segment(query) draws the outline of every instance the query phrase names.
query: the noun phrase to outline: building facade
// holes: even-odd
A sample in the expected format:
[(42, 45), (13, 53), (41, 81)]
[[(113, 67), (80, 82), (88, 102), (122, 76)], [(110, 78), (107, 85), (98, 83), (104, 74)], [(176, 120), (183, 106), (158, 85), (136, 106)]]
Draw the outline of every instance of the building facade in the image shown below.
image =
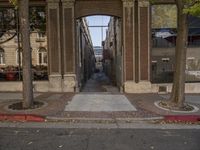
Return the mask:
[(119, 87), (120, 91), (123, 91), (123, 81), (122, 70), (123, 66), (122, 59), (123, 61), (122, 48), (122, 21), (120, 18), (116, 17), (111, 17), (108, 25), (108, 29), (106, 33), (106, 38), (103, 45), (103, 62), (104, 70), (111, 80), (113, 84)]
[(93, 47), (96, 61), (95, 65), (96, 63), (96, 69), (97, 69), (101, 70), (102, 68), (103, 53), (103, 49), (102, 46), (95, 46)]
[[(39, 7), (45, 7), (46, 19), (47, 46), (48, 60), (48, 80), (37, 82), (39, 81), (34, 82), (34, 90), (42, 92), (48, 91), (59, 92), (73, 92), (78, 91), (92, 72), (93, 67), (88, 65), (93, 63), (93, 53), (88, 33), (86, 28), (80, 28), (80, 24), (84, 24), (80, 19), (87, 16), (94, 15), (106, 15), (113, 16), (114, 22), (110, 21), (114, 24), (115, 29), (111, 32), (110, 36), (114, 36), (107, 47), (112, 51), (112, 58), (111, 66), (115, 73), (116, 74), (111, 75), (116, 84), (122, 91), (130, 93), (141, 93), (158, 92), (160, 86), (167, 86), (167, 91), (171, 91), (171, 84), (167, 83), (157, 83), (153, 82), (154, 76), (160, 74), (160, 72), (173, 70), (173, 66), (167, 63), (174, 59), (170, 56), (174, 54), (173, 47), (169, 47), (173, 45), (173, 40), (174, 28), (173, 24), (163, 27), (158, 24), (151, 24), (155, 22), (163, 22), (162, 17), (157, 17), (153, 20), (152, 16), (156, 16), (156, 12), (160, 12), (153, 6), (174, 4), (174, 0), (159, 0), (152, 6), (148, 0), (96, 0), (92, 1), (88, 0), (30, 0), (30, 6)], [(194, 54), (188, 55), (188, 60), (193, 66), (197, 65), (196, 74), (198, 74), (198, 62), (196, 57), (198, 53), (198, 36), (191, 37), (193, 44), (197, 43), (196, 47), (190, 47), (194, 50), (197, 49)], [(21, 90), (21, 82), (0, 82), (0, 91), (6, 90), (13, 91)], [(186, 92), (199, 92), (200, 86), (197, 79), (195, 83), (186, 83)], [(2, 0), (0, 3), (1, 8), (6, 8), (11, 7), (8, 0)], [(163, 47), (155, 46), (153, 42), (161, 43), (164, 41), (172, 41), (167, 43), (168, 47)], [(0, 52), (0, 61), (4, 62), (2, 46)], [(164, 18), (165, 22), (169, 22), (165, 16)], [(160, 59), (165, 64), (158, 66), (161, 64)], [(165, 65), (167, 66), (164, 69), (160, 69)], [(191, 70), (187, 74), (192, 74)], [(196, 27), (195, 32), (199, 30)], [(9, 88), (11, 84), (13, 88)], [(192, 61), (195, 54), (194, 61)], [(83, 43), (87, 40), (86, 44)]]

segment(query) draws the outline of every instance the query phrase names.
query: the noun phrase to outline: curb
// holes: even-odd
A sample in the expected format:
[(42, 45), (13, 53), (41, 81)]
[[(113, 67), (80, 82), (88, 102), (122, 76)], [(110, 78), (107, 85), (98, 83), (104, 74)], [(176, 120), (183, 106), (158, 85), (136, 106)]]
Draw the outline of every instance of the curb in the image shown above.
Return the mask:
[(157, 117), (143, 118), (75, 118), (59, 117), (55, 117), (47, 116), (46, 119), (48, 121), (62, 121), (66, 122), (70, 121), (75, 122), (99, 122), (97, 123), (102, 122), (112, 123), (115, 122), (130, 122), (145, 121), (157, 120), (161, 120), (165, 118), (161, 117)]
[(168, 116), (164, 116), (164, 120), (167, 121), (173, 121), (188, 122), (200, 122), (200, 115), (166, 115)]
[(14, 121), (29, 122), (45, 122), (45, 117), (37, 115), (27, 114), (0, 114), (0, 121)]

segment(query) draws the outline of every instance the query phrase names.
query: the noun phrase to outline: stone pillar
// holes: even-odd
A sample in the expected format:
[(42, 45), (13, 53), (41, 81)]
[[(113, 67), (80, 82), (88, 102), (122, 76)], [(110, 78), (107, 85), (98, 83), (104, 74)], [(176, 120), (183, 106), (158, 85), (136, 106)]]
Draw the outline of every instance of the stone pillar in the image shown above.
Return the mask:
[[(133, 29), (126, 31), (127, 26), (126, 25), (127, 19), (126, 12), (125, 10), (124, 16), (123, 17), (125, 21), (124, 25), (125, 29), (124, 36), (125, 57), (125, 61), (124, 61), (128, 66), (125, 67), (126, 71), (126, 81), (124, 85), (124, 88), (125, 92), (130, 93), (147, 93), (151, 92), (150, 74), (150, 42), (150, 6), (148, 0), (131, 0), (130, 5), (129, 3), (127, 7), (132, 7), (133, 4), (133, 22), (134, 22), (132, 26)], [(132, 51), (131, 53), (128, 49), (126, 45), (132, 46)], [(125, 6), (127, 5), (125, 4), (130, 2), (128, 0), (124, 1), (123, 1)], [(131, 38), (129, 42), (126, 42), (127, 38)], [(127, 74), (130, 69), (132, 74)], [(129, 12), (130, 14), (130, 9)]]
[(123, 41), (124, 59), (124, 81), (134, 81), (135, 79), (135, 68), (134, 64), (135, 58), (135, 51), (134, 44), (135, 46), (134, 39), (134, 1), (132, 0), (122, 0), (123, 4)]
[(139, 34), (139, 40), (138, 38), (139, 44), (139, 80), (142, 81), (150, 81), (150, 29), (150, 6), (149, 1), (148, 1), (143, 0), (138, 2), (138, 20), (139, 24), (138, 28)]
[(76, 89), (77, 91), (76, 87), (77, 83), (76, 83), (75, 58), (75, 25), (74, 10), (74, 6), (75, 0), (61, 0), (62, 2), (62, 16), (63, 40), (63, 63), (64, 77), (62, 87), (63, 85), (63, 91), (66, 92), (74, 92)]
[(48, 26), (48, 51), (49, 65), (48, 63), (49, 71), (49, 91), (55, 91), (59, 92), (62, 91), (62, 86), (61, 81), (62, 83), (61, 68), (61, 57), (60, 38), (60, 15), (59, 4), (59, 0), (47, 0), (48, 6)]

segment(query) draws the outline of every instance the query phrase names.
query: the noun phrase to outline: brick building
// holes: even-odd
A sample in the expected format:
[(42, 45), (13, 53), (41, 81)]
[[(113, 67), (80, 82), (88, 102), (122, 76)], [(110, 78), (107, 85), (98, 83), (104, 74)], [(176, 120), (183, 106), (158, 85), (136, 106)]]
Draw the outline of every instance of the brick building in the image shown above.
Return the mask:
[[(155, 5), (152, 5), (150, 10), (152, 15), (151, 18), (151, 41), (150, 60), (151, 58), (150, 67), (150, 81), (153, 86), (158, 85), (158, 86), (163, 84), (169, 87), (173, 80), (175, 56), (176, 28), (176, 23), (177, 19), (176, 12), (177, 14), (175, 5), (171, 4), (159, 4)], [(194, 88), (200, 81), (200, 18), (191, 16), (189, 18), (188, 48), (187, 52), (186, 69), (186, 83), (193, 83)], [(115, 79), (115, 74), (117, 77), (120, 73), (120, 69), (116, 69), (121, 65), (119, 63), (121, 59), (119, 59), (120, 53), (118, 49), (119, 46), (116, 44), (120, 41), (116, 38), (120, 35), (119, 32), (120, 30), (115, 27), (119, 27), (119, 19), (115, 17), (111, 17), (108, 29), (104, 43), (104, 49), (105, 53), (110, 56), (105, 57), (105, 61), (107, 58), (107, 62), (105, 64), (106, 72), (110, 78)], [(116, 82), (120, 81), (119, 77)], [(117, 23), (118, 25), (114, 25)]]
[[(47, 66), (47, 38), (46, 36), (42, 37), (40, 37), (38, 32), (31, 32), (30, 36), (32, 53), (32, 63), (34, 66), (38, 65), (42, 65)], [(19, 62), (18, 53), (19, 53), (18, 48), (18, 41), (16, 36), (11, 40), (9, 40), (9, 41), (2, 44), (1, 45), (1, 49), (4, 53), (2, 57), (3, 60), (2, 60), (0, 64), (1, 68), (3, 67), (12, 66), (18, 66)], [(7, 36), (5, 33), (4, 36)], [(1, 37), (2, 39), (5, 37)], [(22, 53), (21, 51), (20, 53)]]

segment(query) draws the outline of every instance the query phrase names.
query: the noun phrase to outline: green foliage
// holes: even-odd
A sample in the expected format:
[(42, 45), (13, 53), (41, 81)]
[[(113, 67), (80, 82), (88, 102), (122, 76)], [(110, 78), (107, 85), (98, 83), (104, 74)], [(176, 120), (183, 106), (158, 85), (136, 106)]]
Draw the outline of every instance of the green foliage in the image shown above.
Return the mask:
[(194, 1), (191, 5), (191, 3), (189, 3), (189, 7), (185, 8), (184, 12), (190, 14), (194, 16), (200, 16), (200, 0), (198, 0)]
[(153, 5), (151, 9), (152, 13), (152, 27), (155, 28), (176, 28), (177, 26), (177, 14), (176, 16), (177, 12), (176, 7), (175, 5)]
[[(17, 29), (16, 14), (17, 10), (16, 10), (12, 7), (10, 8), (4, 7), (0, 9), (0, 21), (1, 19), (0, 26), (0, 44), (3, 43), (4, 43), (12, 39), (13, 38), (10, 38), (15, 36), (17, 32), (16, 27)], [(30, 7), (29, 14), (30, 28), (31, 32), (34, 31), (36, 31), (43, 35), (47, 34), (46, 33), (46, 16), (45, 7), (41, 6), (43, 7), (36, 6), (38, 7), (33, 6), (35, 7)], [(2, 37), (4, 36), (4, 38), (2, 41)], [(7, 35), (5, 39), (5, 34)]]
[(46, 20), (45, 7), (30, 7), (29, 13), (30, 15), (30, 27), (33, 32), (34, 30), (37, 31), (44, 33), (46, 32)]
[(149, 0), (150, 3), (153, 4), (157, 1), (155, 0)]
[[(183, 0), (185, 7), (184, 12), (194, 16), (200, 16), (200, 0)], [(149, 0), (151, 4), (153, 4), (159, 0)]]
[[(16, 33), (15, 30), (16, 32), (15, 28), (16, 30), (16, 25), (15, 12), (16, 12), (14, 8), (1, 8), (0, 11), (0, 21), (1, 19), (0, 28), (0, 37), (1, 41), (0, 44), (5, 41), (8, 41), (6, 40), (11, 38), (9, 37), (13, 37)], [(5, 36), (3, 41), (1, 38), (6, 32), (7, 35), (5, 39)]]
[(9, 2), (15, 6), (16, 9), (18, 5), (18, 0), (9, 0)]

